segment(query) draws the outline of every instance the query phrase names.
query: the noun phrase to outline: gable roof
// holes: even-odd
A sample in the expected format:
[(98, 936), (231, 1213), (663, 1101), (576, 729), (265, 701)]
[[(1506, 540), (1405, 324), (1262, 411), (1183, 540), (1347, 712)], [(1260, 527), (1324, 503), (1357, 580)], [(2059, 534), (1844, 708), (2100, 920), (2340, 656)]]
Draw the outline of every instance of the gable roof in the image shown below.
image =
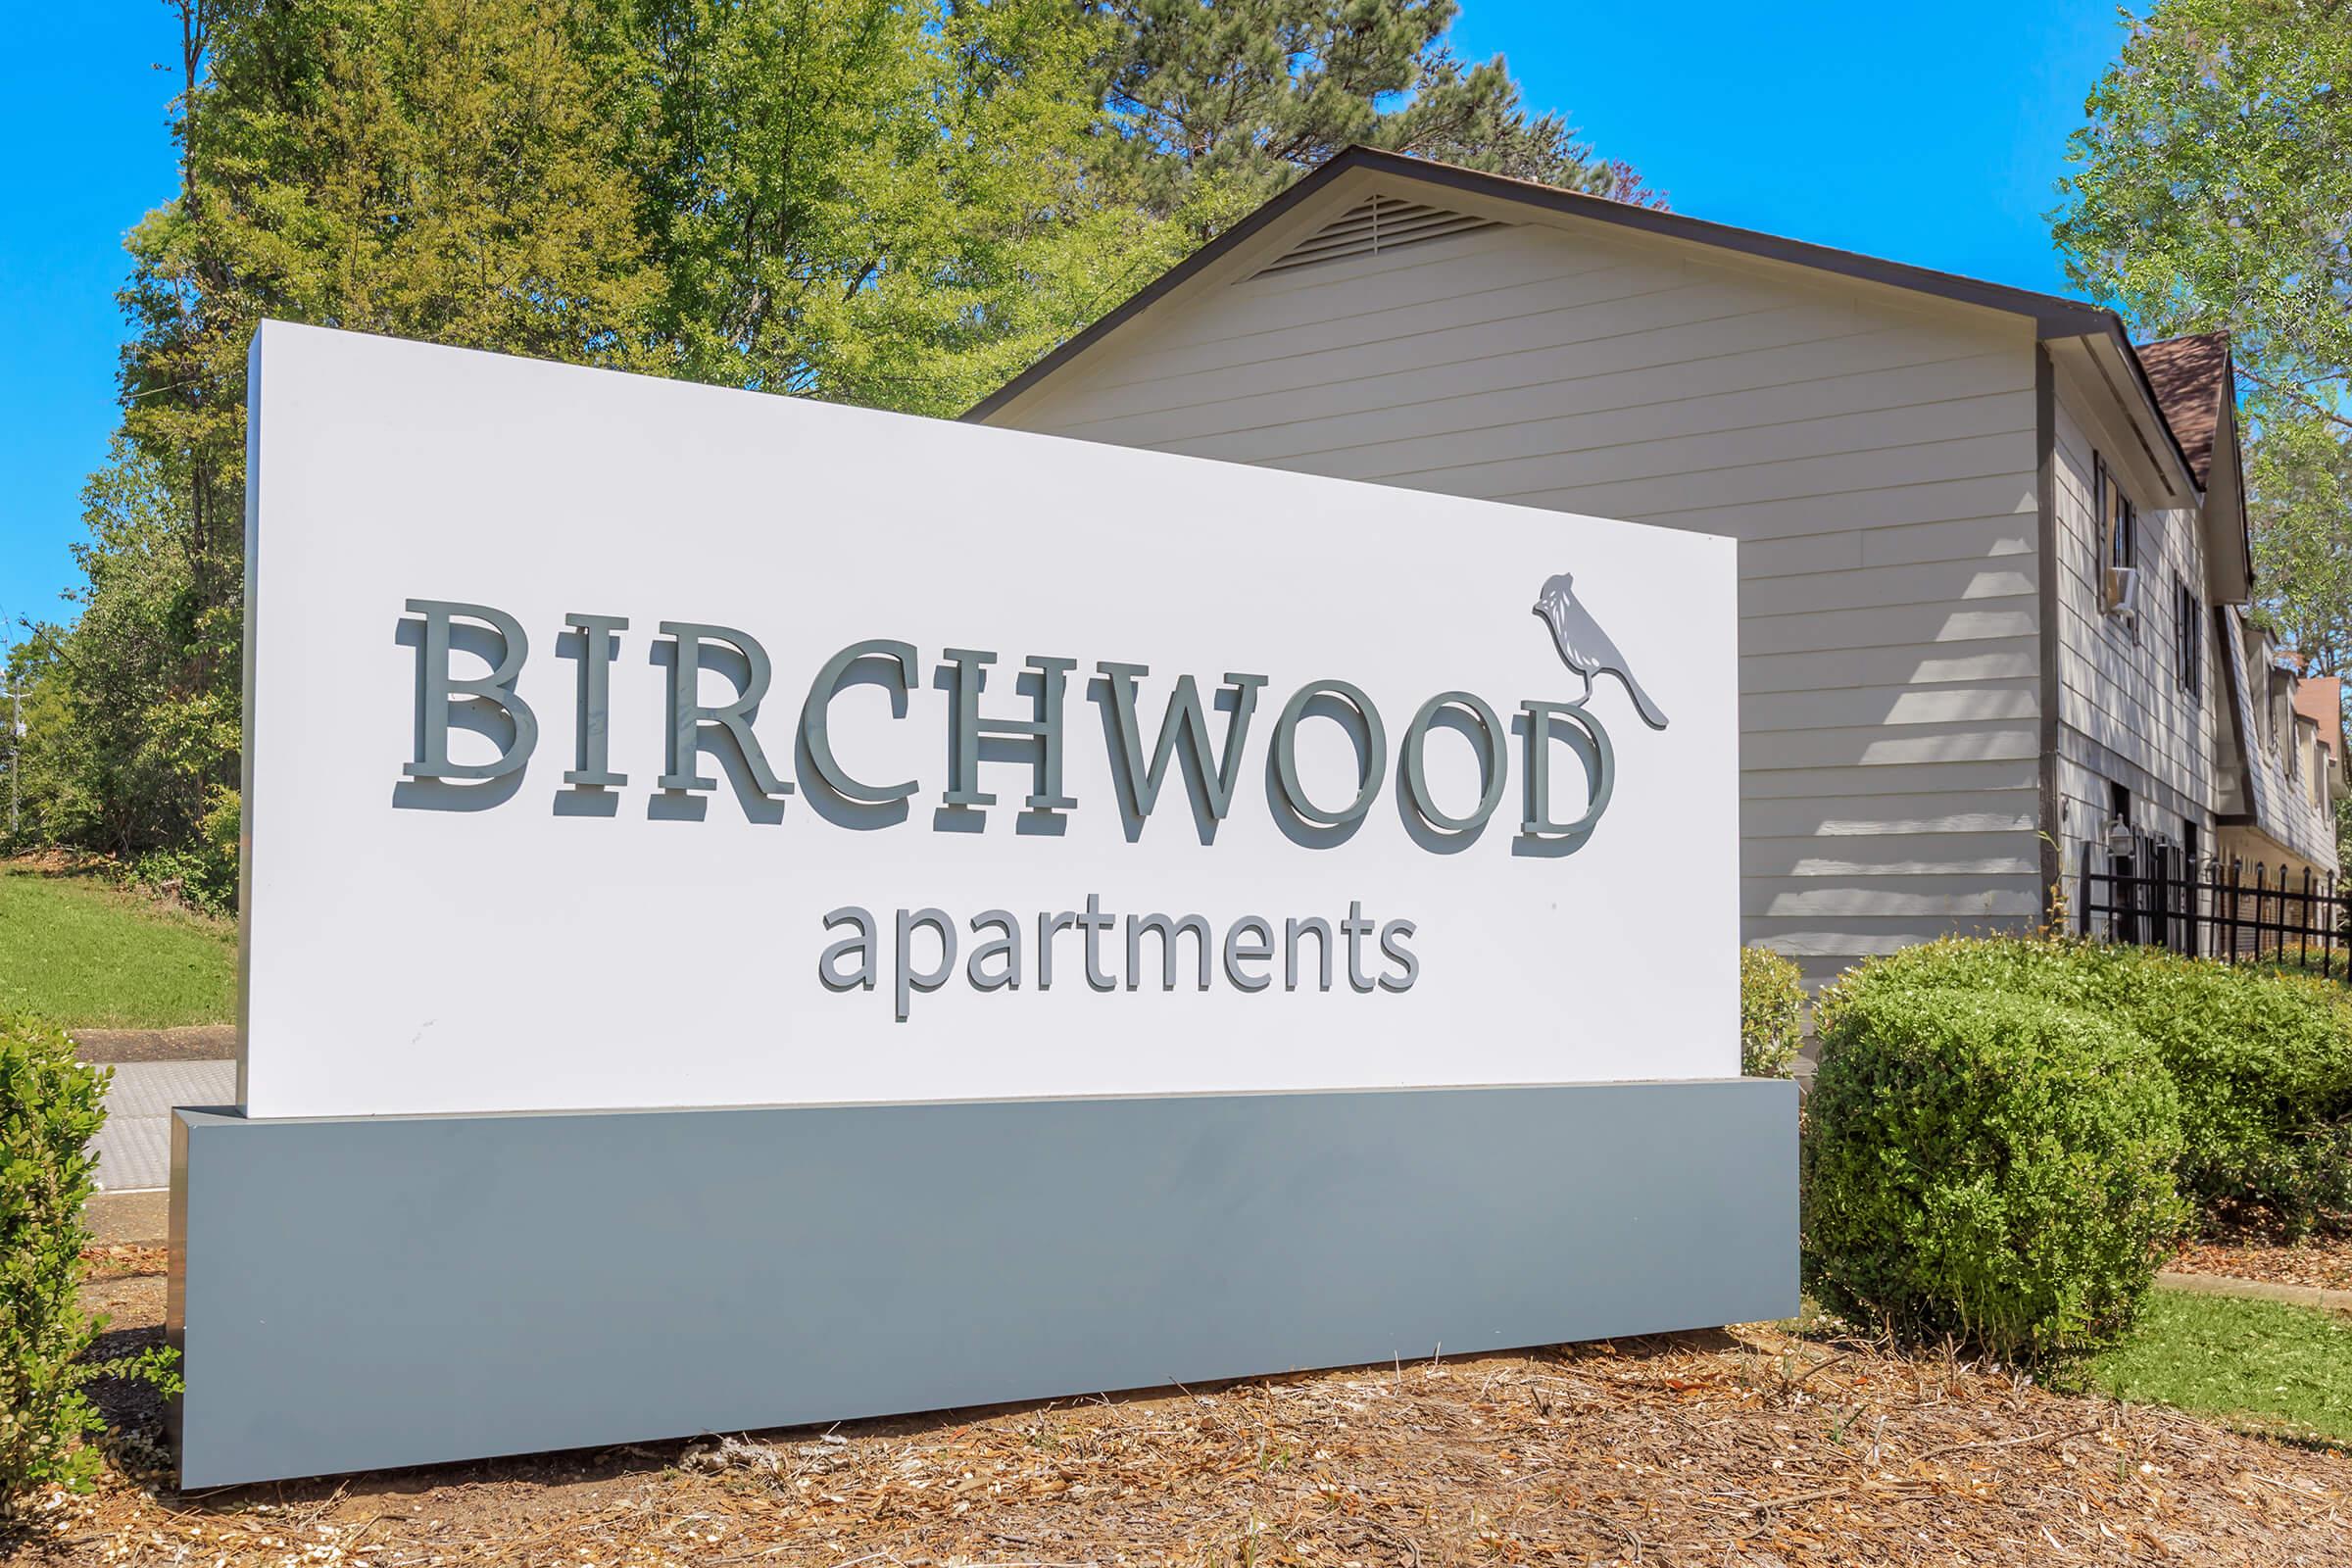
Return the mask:
[(2178, 337), (2136, 348), (2160, 407), (2201, 490), (2208, 488), (2216, 440), (2222, 421), (2222, 407), (2230, 379), (2230, 337), (2226, 331)]
[(1126, 322), (1342, 179), (1358, 171), (1633, 229), (2029, 318), (2043, 338), (2092, 338), (2107, 343), (2128, 369), (2170, 455), (2203, 487), (2203, 470), (2194, 470), (2117, 313), (2096, 305), (1545, 185), (1358, 145), (1335, 155), (963, 414), (962, 418), (983, 421), (1077, 359)]

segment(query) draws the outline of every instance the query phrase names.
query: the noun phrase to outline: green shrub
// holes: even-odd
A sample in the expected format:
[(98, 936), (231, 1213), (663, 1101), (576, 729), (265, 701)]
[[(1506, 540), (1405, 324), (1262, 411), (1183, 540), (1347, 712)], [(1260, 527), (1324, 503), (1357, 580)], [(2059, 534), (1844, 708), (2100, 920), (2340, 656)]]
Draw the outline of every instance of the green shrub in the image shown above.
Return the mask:
[(2352, 1012), (2331, 986), (2318, 980), (2150, 954), (2128, 971), (2119, 968), (2118, 1011), (2159, 1051), (2180, 1092), (2187, 1148), (2180, 1173), (2181, 1188), (2215, 1220), (2241, 1221), (2253, 1216), (2292, 1237), (2345, 1221), (2352, 1200)]
[(105, 1074), (76, 1062), (71, 1044), (60, 1030), (21, 1017), (0, 1017), (0, 1499), (48, 1480), (80, 1481), (89, 1460), (74, 1444), (94, 1422), (76, 1362), (96, 1328), (78, 1305), (79, 1254), (88, 1240), (81, 1207), (91, 1192), (95, 1159), (84, 1148), (102, 1123)]
[(1874, 981), (1843, 993), (1827, 1014), (1802, 1152), (1805, 1268), (1809, 1288), (1835, 1311), (1925, 1339), (1951, 1336), (2003, 1356), (2037, 1356), (2095, 1345), (2127, 1327), (2187, 1212), (2173, 1182), (2181, 1148), (2178, 1097), (2153, 1049), (2130, 1030), (2076, 1009), (2019, 995)]
[(1746, 1077), (1789, 1078), (1801, 1042), (1803, 996), (1798, 965), (1766, 948), (1741, 947), (1740, 971), (1741, 1073)]
[(208, 808), (199, 819), (197, 837), (180, 847), (151, 851), (137, 858), (127, 868), (127, 880), (156, 894), (173, 899), (206, 914), (233, 914), (238, 891), (241, 808), (238, 792), (214, 785), (207, 794)]
[(82, 1209), (93, 1188), (95, 1160), (86, 1148), (104, 1120), (103, 1093), (110, 1073), (81, 1064), (62, 1030), (20, 1015), (0, 1014), (0, 1513), (22, 1492), (46, 1482), (84, 1487), (97, 1468), (98, 1455), (76, 1441), (102, 1425), (82, 1390), (97, 1377), (122, 1377), (149, 1383), (168, 1396), (179, 1392), (175, 1352), (160, 1348), (97, 1363), (79, 1359), (103, 1322), (83, 1313), (77, 1301), (81, 1252), (89, 1240)]
[(2186, 1150), (2180, 1172), (2180, 1187), (2215, 1224), (2257, 1221), (2293, 1237), (2352, 1218), (2352, 1007), (2338, 985), (2265, 968), (2186, 958), (2154, 949), (2015, 938), (1946, 940), (1919, 946), (1857, 970), (1823, 995), (1821, 1029), (1847, 999), (1879, 986), (1934, 986), (2033, 996), (2072, 1005), (2133, 1028), (2157, 1050), (2179, 1092)]

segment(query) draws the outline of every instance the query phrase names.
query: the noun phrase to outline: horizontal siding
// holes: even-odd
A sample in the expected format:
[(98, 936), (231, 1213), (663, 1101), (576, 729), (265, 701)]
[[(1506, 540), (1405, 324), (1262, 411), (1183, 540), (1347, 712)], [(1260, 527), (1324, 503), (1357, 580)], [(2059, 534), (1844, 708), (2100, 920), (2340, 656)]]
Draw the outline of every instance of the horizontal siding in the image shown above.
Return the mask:
[(1842, 687), (1792, 692), (1746, 694), (1741, 705), (1742, 731), (1747, 735), (1852, 725), (1858, 713), (1870, 713), (1876, 726), (1887, 730), (1927, 724), (1981, 724), (1989, 721), (2037, 719), (2039, 710), (2035, 679), (2026, 678), (2000, 682), (1943, 686)]
[(1955, 722), (1895, 728), (1875, 724), (1792, 732), (1741, 732), (1742, 770), (1767, 771), (1782, 767), (1807, 769), (1828, 765), (1876, 766), (1922, 762), (1973, 761), (2027, 759), (2038, 763), (2039, 746), (2036, 722)]
[[(1996, 464), (1992, 472), (1976, 475), (1926, 477), (1852, 490), (1836, 490), (1789, 497), (1752, 497), (1716, 508), (1649, 509), (1637, 518), (1737, 537), (1745, 545), (1758, 541), (1839, 533), (1860, 535), (1867, 550), (1878, 532), (1932, 521), (1969, 521), (2021, 516), (2031, 525), (2037, 514), (2034, 476)], [(1970, 466), (1945, 461), (1936, 467)]]
[[(2158, 510), (2132, 474), (2130, 434), (2109, 429), (2088, 412), (2095, 400), (2063, 376), (2056, 390), (2053, 470), (2058, 551), (2047, 566), (2057, 578), (2060, 681), (2057, 783), (2061, 808), (2059, 832), (2061, 883), (2071, 908), (2082, 907), (2082, 846), (2102, 840), (2112, 816), (2112, 786), (2120, 784), (2132, 795), (2134, 825), (2182, 845), (2192, 824), (2201, 851), (2214, 849), (2213, 789), (2214, 703), (2227, 692), (2208, 629), (2203, 692), (2194, 698), (2180, 686), (2176, 656), (2176, 579), (2187, 580), (2207, 600), (2201, 531), (2194, 512)], [(2137, 528), (2140, 571), (2136, 626), (2103, 609), (2100, 549), (2094, 499), (2096, 456), (2125, 470), (2124, 491), (2142, 503)]]
[(1742, 839), (1804, 841), (1817, 853), (1832, 853), (1816, 841), (1884, 835), (1907, 838), (1931, 834), (1999, 834), (2013, 837), (2035, 829), (2038, 793), (2030, 789), (1985, 791), (1893, 795), (1881, 793), (1849, 796), (1816, 795), (1799, 798), (1753, 798), (1742, 801), (1740, 814)]
[[(1643, 519), (1681, 526), (1688, 525), (1678, 514), (1795, 499), (1814, 499), (1841, 492), (1900, 485), (1907, 474), (1919, 474), (1925, 482), (2014, 470), (2013, 464), (2032, 453), (2032, 430), (1945, 438), (1923, 431), (1918, 442), (1849, 451), (1809, 451), (1735, 465), (1702, 466), (1672, 473), (1629, 476), (1630, 481), (1602, 478), (1544, 488), (1498, 487), (1492, 491), (1439, 474), (1428, 484), (1411, 486), (1599, 515), (1626, 515), (1638, 512)], [(1737, 528), (1708, 527), (1693, 531), (1740, 533)]]
[(2036, 548), (2034, 518), (2013, 514), (1949, 521), (1855, 529), (1744, 542), (1740, 553), (1742, 575), (1750, 580), (1828, 571), (1884, 567), (1919, 563), (2033, 555)]
[(2038, 757), (2027, 760), (2007, 759), (1837, 766), (1813, 766), (1768, 770), (1743, 767), (1740, 785), (1742, 801), (1840, 797), (1870, 792), (1889, 799), (1889, 809), (1903, 809), (1901, 797), (1969, 791), (1987, 792), (2038, 791)]
[(2004, 877), (1970, 874), (1943, 875), (1742, 877), (1742, 917), (1819, 917), (1829, 915), (1883, 917), (1934, 915), (1943, 917), (1963, 928), (1969, 920), (2030, 918), (2039, 913), (2041, 893), (2033, 874)]
[(1969, 560), (1822, 571), (1799, 576), (1784, 575), (1743, 580), (1739, 603), (1743, 615), (1763, 616), (1823, 612), (1863, 603), (1888, 607), (1936, 607), (1990, 599), (2030, 599), (2036, 591), (2036, 567), (2032, 558), (2009, 556), (1992, 561)]
[(1902, 673), (1909, 688), (2038, 679), (2038, 642), (2030, 634), (2007, 637), (1975, 637), (1956, 644), (1913, 644), (1741, 656), (1740, 686), (1745, 693), (1808, 692), (1842, 687), (1865, 687), (1884, 682), (1890, 670)]
[(1969, 643), (2035, 636), (2037, 615), (2034, 597), (2023, 595), (2004, 601), (1978, 601), (1966, 606), (1903, 606), (1743, 617), (1741, 631), (1742, 650), (1768, 654), (1908, 646), (1927, 639), (1939, 643)]
[[(1616, 255), (1527, 246), (1506, 230), (1496, 229), (1327, 262), (1310, 271), (1258, 278), (1224, 303), (1212, 321), (1187, 323), (1161, 343), (1173, 345), (1226, 343), (1312, 323), (1346, 319), (1366, 323), (1360, 330), (1364, 339), (1388, 335), (1371, 323), (1442, 298), (1465, 300), (1548, 279), (1562, 279), (1619, 267)], [(1133, 379), (1129, 368), (1145, 362), (1143, 351), (1123, 357), (1111, 370), (1112, 379)], [(1245, 347), (1232, 353), (1234, 363), (1250, 357)], [(1530, 302), (1537, 310), (1558, 300)]]
[[(1302, 422), (1360, 416), (1370, 429), (1401, 427), (1408, 434), (1428, 433), (1438, 419), (1456, 416), (1448, 403), (1484, 399), (1478, 420), (1493, 417), (1495, 401), (1509, 407), (1513, 393), (1530, 393), (1546, 403), (1581, 383), (1623, 372), (1727, 364), (1753, 353), (1757, 364), (1731, 385), (1770, 384), (1774, 356), (1821, 341), (1864, 335), (1846, 312), (1802, 306), (1705, 318), (1652, 330), (1561, 345), (1520, 346), (1509, 353), (1458, 362), (1426, 361), (1387, 373), (1218, 397), (1215, 377), (1202, 377), (1190, 404), (1172, 387), (1162, 408), (1141, 394), (1114, 400), (1089, 379), (1054, 388), (1055, 433), (1121, 444), (1158, 446), (1238, 461), (1256, 461), (1291, 444), (1281, 432)], [(1217, 446), (1223, 438), (1245, 443), (1257, 430), (1275, 433), (1261, 445)]]
[(2037, 876), (2038, 860), (2033, 840), (2013, 829), (1994, 829), (1972, 833), (1928, 832), (1844, 835), (1835, 837), (1741, 835), (1742, 875), (1781, 880), (1813, 877), (1838, 879), (1869, 876), (1916, 876), (1960, 873), (2007, 876)]
[[(1853, 464), (1864, 454), (1884, 461), (1883, 451), (1956, 446), (1964, 439), (2017, 432), (2018, 397), (1995, 394), (1906, 406), (1833, 413), (1757, 427), (1690, 429), (1676, 421), (1583, 416), (1555, 450), (1525, 456), (1465, 457), (1460, 462), (1426, 443), (1403, 443), (1280, 460), (1283, 467), (1311, 463), (1314, 471), (1339, 477), (1379, 480), (1446, 493), (1510, 497), (1670, 476), (1682, 480), (1766, 468), (1788, 468), (1802, 481), (1807, 460)], [(1653, 432), (1646, 436), (1633, 434), (1647, 423)], [(1463, 437), (1464, 449), (1480, 445)]]
[[(1889, 333), (1672, 366), (1637, 374), (1592, 377), (1544, 388), (1544, 416), (1530, 418), (1529, 389), (1519, 388), (1359, 416), (1292, 422), (1186, 445), (1196, 455), (1258, 462), (1279, 451), (1286, 461), (1322, 457), (1318, 471), (1365, 477), (1369, 464), (1387, 464), (1395, 471), (1566, 453), (1693, 433), (1719, 436), (1818, 417), (1877, 411), (1916, 380), (1918, 365), (1899, 360), (1905, 350), (1919, 352), (1920, 334)], [(1960, 345), (1935, 341), (1935, 352), (1955, 355), (1942, 362), (1946, 401), (2018, 389), (2013, 354), (1957, 355)], [(1897, 362), (1865, 373), (1838, 368), (1859, 348)], [(1755, 384), (1717, 391), (1726, 372), (1740, 372)], [(1786, 364), (1798, 349), (1809, 355), (1803, 366)], [(1795, 371), (1803, 380), (1777, 379)]]
[(1280, 367), (1279, 376), (1313, 375), (1327, 363), (1342, 363), (1395, 346), (1441, 342), (1455, 352), (1464, 347), (1491, 352), (1528, 346), (1533, 341), (1580, 341), (1593, 334), (1582, 323), (1593, 315), (1654, 309), (1642, 303), (1681, 294), (1703, 294), (1709, 312), (1722, 302), (1742, 310), (1763, 308), (1769, 300), (1738, 285), (1715, 288), (1623, 264), (1568, 271), (1496, 289), (1417, 298), (1384, 309), (1320, 319), (1297, 319), (1248, 335), (1169, 340), (1131, 356), (1102, 385), (1104, 390), (1181, 385), (1191, 376), (1221, 375), (1251, 367)]
[(1820, 963), (1881, 951), (1937, 930), (2037, 914), (2038, 653), (2034, 350), (2030, 323), (1789, 274), (1592, 225), (1519, 225), (1211, 289), (1168, 300), (1000, 419), (1054, 433), (1732, 535), (1741, 540), (1742, 903), (1748, 934)]
[(1767, 311), (1778, 301), (1767, 286), (1743, 282), (1670, 282), (1627, 275), (1614, 293), (1597, 294), (1581, 288), (1579, 302), (1530, 316), (1456, 328), (1405, 333), (1334, 347), (1289, 359), (1252, 359), (1232, 368), (1202, 368), (1157, 380), (1109, 379), (1089, 391), (1087, 409), (1093, 418), (1145, 412), (1163, 396), (1172, 406), (1215, 397), (1216, 387), (1231, 384), (1240, 372), (1252, 393), (1295, 392), (1369, 377), (1419, 374), (1424, 368), (1577, 346), (1667, 326), (1710, 321)]

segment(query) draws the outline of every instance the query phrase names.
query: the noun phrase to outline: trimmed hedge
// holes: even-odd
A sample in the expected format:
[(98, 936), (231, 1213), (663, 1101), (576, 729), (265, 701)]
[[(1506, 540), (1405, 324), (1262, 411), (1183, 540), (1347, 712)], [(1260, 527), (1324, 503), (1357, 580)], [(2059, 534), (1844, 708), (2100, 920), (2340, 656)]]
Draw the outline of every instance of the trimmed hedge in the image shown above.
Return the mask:
[(24, 1017), (0, 1016), (0, 1501), (50, 1480), (80, 1484), (94, 1467), (95, 1456), (74, 1442), (98, 1423), (81, 1388), (88, 1373), (76, 1364), (97, 1327), (77, 1303), (81, 1250), (88, 1242), (82, 1207), (92, 1189), (95, 1160), (85, 1147), (102, 1123), (105, 1074), (76, 1062), (72, 1045), (61, 1031)]
[(1954, 939), (1918, 946), (1856, 970), (1823, 995), (1819, 1027), (1826, 1033), (1837, 1010), (1878, 987), (1929, 987), (2037, 997), (2129, 1026), (2156, 1049), (2179, 1093), (2185, 1145), (2179, 1183), (2213, 1224), (2258, 1221), (2291, 1238), (2352, 1219), (2352, 1004), (2336, 984), (2264, 968), (2186, 958), (2154, 949), (2019, 938)]
[(2188, 1216), (2173, 1179), (2183, 1149), (2178, 1096), (2154, 1049), (2131, 1030), (2083, 1011), (2022, 996), (1895, 982), (1868, 969), (1818, 1016), (1823, 1049), (1808, 1106), (1802, 1163), (1806, 1279), (1815, 1296), (1841, 1314), (1930, 1339), (1947, 1335), (2004, 1356), (2036, 1356), (2093, 1346), (2127, 1326), (2152, 1282), (2159, 1259)]
[(1799, 968), (1793, 961), (1768, 949), (1741, 947), (1740, 975), (1741, 1073), (1745, 1077), (1789, 1078), (1801, 1042), (1803, 996)]

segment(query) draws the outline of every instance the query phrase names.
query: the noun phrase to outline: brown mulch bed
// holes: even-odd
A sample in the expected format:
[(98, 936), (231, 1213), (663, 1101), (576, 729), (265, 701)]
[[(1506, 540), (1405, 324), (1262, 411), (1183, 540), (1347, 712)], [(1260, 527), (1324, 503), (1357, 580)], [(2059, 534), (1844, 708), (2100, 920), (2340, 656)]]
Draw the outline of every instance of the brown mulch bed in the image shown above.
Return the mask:
[[(1631, 1562), (1709, 1568), (1867, 1563), (2125, 1563), (2341, 1564), (2352, 1552), (2352, 1457), (2238, 1435), (2170, 1411), (2056, 1396), (2006, 1370), (1756, 1328), (1467, 1357), (683, 1444), (670, 1443), (185, 1495), (168, 1487), (152, 1402), (111, 1391), (108, 1473), (94, 1494), (36, 1495), (0, 1556), (27, 1564), (605, 1565), (751, 1563), (854, 1568), (1102, 1563), (1396, 1565)], [(154, 1339), (163, 1282), (149, 1274), (92, 1284), (117, 1316), (103, 1354)], [(132, 1270), (152, 1261), (133, 1250), (106, 1262)]]
[(2267, 1245), (2257, 1242), (2195, 1242), (2183, 1248), (2173, 1266), (2184, 1272), (2332, 1290), (2352, 1290), (2352, 1238), (2314, 1239), (2295, 1246)]
[(170, 1248), (160, 1245), (138, 1244), (99, 1244), (83, 1248), (80, 1253), (84, 1280), (91, 1283), (130, 1278), (154, 1277), (169, 1274)]

